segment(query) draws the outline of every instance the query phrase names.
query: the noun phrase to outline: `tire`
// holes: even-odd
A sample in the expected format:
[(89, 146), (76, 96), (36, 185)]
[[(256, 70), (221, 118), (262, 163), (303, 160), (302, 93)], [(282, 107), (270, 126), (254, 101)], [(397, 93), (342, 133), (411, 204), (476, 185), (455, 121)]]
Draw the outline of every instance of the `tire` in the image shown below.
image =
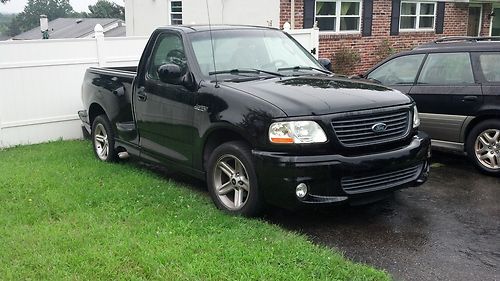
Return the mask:
[(220, 209), (234, 215), (240, 215), (248, 217), (255, 217), (262, 213), (264, 206), (264, 202), (258, 183), (250, 148), (246, 143), (239, 141), (233, 141), (222, 144), (213, 151), (208, 160), (207, 165), (207, 180), (209, 192), (216, 206)]
[(500, 120), (495, 120), (486, 120), (479, 123), (473, 128), (467, 137), (466, 144), (466, 151), (469, 158), (478, 169), (482, 172), (489, 175), (500, 176)]
[(92, 126), (91, 138), (93, 146), (94, 154), (99, 160), (106, 162), (115, 162), (117, 159), (117, 153), (114, 146), (115, 145), (114, 134), (109, 119), (104, 115), (98, 115), (94, 120)]

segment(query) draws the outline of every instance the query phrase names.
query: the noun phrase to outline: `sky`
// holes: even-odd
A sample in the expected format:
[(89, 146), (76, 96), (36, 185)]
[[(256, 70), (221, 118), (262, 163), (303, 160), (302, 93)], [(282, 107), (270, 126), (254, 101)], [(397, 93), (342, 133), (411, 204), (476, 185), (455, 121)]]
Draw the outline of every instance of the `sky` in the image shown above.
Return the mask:
[[(22, 11), (27, 2), (27, 0), (10, 0), (8, 3), (4, 4), (0, 4), (0, 13), (18, 13)], [(75, 11), (80, 12), (84, 11), (88, 12), (87, 6), (95, 3), (98, 0), (70, 0), (70, 2), (72, 6)], [(123, 6), (124, 4), (124, 0), (109, 0)]]

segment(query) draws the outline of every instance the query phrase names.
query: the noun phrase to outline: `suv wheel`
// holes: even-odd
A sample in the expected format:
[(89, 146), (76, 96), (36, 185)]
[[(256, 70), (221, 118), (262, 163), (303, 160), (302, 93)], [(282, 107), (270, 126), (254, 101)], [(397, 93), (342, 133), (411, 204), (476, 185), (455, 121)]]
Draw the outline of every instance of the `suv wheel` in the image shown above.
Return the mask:
[(94, 119), (92, 126), (92, 136), (93, 148), (95, 156), (99, 159), (106, 162), (112, 162), (116, 161), (117, 154), (114, 147), (114, 135), (112, 130), (111, 125), (108, 119), (105, 115), (99, 115)]
[(500, 176), (500, 122), (497, 120), (487, 120), (481, 122), (474, 127), (469, 134), (466, 143), (466, 150), (469, 157), (479, 170), (487, 174)]
[(258, 185), (250, 148), (243, 142), (235, 141), (222, 144), (213, 151), (208, 161), (207, 178), (208, 188), (211, 196), (216, 206), (220, 209), (232, 214), (252, 217), (260, 214), (263, 208), (263, 200)]

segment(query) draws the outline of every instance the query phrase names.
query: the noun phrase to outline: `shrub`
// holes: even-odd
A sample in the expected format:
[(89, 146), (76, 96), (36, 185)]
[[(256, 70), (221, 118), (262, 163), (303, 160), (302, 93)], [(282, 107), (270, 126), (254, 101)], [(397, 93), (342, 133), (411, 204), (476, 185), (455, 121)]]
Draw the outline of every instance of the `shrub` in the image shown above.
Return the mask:
[(376, 50), (376, 56), (377, 62), (381, 61), (384, 59), (397, 52), (397, 51), (391, 44), (388, 39), (383, 39), (380, 43)]
[(352, 74), (355, 67), (361, 60), (360, 54), (357, 50), (343, 46), (341, 46), (338, 51), (333, 54), (333, 60), (332, 64), (334, 73), (341, 74), (345, 75)]

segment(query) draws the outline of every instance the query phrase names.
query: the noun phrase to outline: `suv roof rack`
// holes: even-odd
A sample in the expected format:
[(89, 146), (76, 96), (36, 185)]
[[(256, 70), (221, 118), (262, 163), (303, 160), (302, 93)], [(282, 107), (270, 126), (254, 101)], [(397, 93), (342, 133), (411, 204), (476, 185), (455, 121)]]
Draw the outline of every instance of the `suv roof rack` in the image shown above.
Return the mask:
[(461, 36), (452, 36), (450, 37), (442, 37), (438, 39), (433, 41), (433, 43), (440, 43), (455, 42), (464, 41), (469, 42), (488, 41), (500, 41), (500, 36), (493, 36), (481, 37)]
[(439, 46), (437, 45), (442, 45), (444, 48), (448, 43), (450, 47), (459, 45), (463, 46), (465, 44), (475, 43), (482, 42), (493, 42), (500, 43), (500, 36), (477, 37), (465, 36), (452, 36), (448, 37), (442, 37), (430, 42), (419, 45), (412, 49), (418, 49), (433, 48)]

